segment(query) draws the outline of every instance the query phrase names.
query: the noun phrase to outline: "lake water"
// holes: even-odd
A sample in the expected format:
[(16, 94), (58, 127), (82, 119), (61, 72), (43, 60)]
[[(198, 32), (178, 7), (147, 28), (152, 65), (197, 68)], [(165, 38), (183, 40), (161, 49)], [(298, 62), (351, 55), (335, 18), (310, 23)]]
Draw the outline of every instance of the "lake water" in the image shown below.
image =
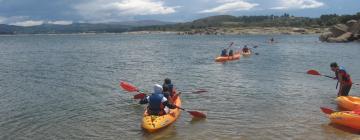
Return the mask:
[[(329, 125), (329, 121), (319, 108), (321, 106), (336, 108), (336, 81), (330, 79), (304, 74), (308, 69), (315, 69), (324, 74), (333, 75), (329, 68), (329, 64), (335, 61), (346, 67), (355, 82), (360, 82), (360, 43), (335, 44), (319, 43), (316, 35), (273, 36), (279, 43), (271, 45), (264, 42), (271, 36), (199, 36), (99, 34), (95, 35), (34, 35), (0, 36), (0, 140), (12, 139), (133, 139), (313, 139), (359, 139), (359, 133), (337, 126)], [(134, 94), (125, 92), (119, 88), (119, 81), (124, 80), (151, 92), (153, 84), (162, 82), (165, 77), (171, 78), (178, 90), (188, 91), (205, 88), (208, 92), (199, 94), (182, 93), (183, 108), (205, 112), (208, 118), (204, 120), (193, 120), (188, 113), (183, 112), (177, 122), (165, 129), (156, 133), (150, 134), (143, 131), (140, 126), (142, 114), (145, 106), (139, 105), (132, 98)], [(227, 63), (215, 63), (214, 58), (220, 53), (221, 49), (232, 41), (239, 47), (252, 42), (260, 46), (252, 51), (260, 54)], [(349, 94), (360, 97), (360, 86), (354, 86)]]

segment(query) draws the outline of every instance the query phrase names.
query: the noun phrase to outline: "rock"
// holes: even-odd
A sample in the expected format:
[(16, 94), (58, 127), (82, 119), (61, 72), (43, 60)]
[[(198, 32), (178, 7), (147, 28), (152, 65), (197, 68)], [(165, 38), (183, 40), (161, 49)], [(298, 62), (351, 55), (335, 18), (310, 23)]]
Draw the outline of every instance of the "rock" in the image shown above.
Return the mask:
[(353, 34), (351, 32), (347, 32), (337, 37), (330, 37), (326, 40), (329, 42), (335, 43), (346, 42), (353, 40), (349, 38), (353, 37)]
[(329, 29), (330, 31), (331, 32), (332, 32), (335, 37), (341, 36), (342, 35), (347, 32), (348, 32), (348, 28), (349, 28), (347, 25), (343, 24), (338, 24), (334, 26)]
[(329, 37), (334, 37), (334, 36), (331, 32), (327, 32), (325, 33), (320, 35), (319, 40), (323, 42), (328, 40)]
[(351, 20), (347, 22), (347, 24), (348, 28), (349, 26), (348, 31), (354, 33), (352, 34), (356, 34), (360, 32), (360, 22), (359, 22), (355, 20)]

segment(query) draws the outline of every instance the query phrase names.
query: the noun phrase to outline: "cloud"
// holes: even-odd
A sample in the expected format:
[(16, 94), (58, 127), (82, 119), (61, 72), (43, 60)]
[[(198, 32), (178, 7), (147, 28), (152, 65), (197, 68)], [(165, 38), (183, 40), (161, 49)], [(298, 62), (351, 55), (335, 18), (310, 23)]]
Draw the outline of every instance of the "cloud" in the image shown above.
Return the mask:
[(92, 0), (94, 1), (79, 4), (74, 7), (79, 13), (81, 15), (86, 19), (96, 18), (99, 19), (104, 19), (109, 18), (129, 16), (154, 15), (161, 15), (175, 13), (177, 7), (173, 7), (165, 6), (164, 2), (163, 1), (153, 0), (107, 0), (105, 3), (104, 0)]
[(12, 25), (27, 27), (41, 25), (45, 22), (41, 20), (36, 20), (38, 21), (34, 20), (26, 20), (28, 21), (23, 21), (12, 23), (9, 24)]
[[(1, 17), (0, 15), (0, 24), (3, 24), (6, 20), (6, 18), (5, 17)], [(1, 3), (1, 0), (0, 1)]]
[(56, 21), (50, 21), (46, 22), (49, 24), (60, 25), (69, 25), (73, 23), (72, 21), (58, 20)]
[(325, 5), (323, 2), (320, 2), (316, 0), (279, 0), (280, 6), (276, 7), (269, 8), (272, 9), (276, 10), (293, 9), (303, 9), (316, 8), (321, 7)]
[(259, 5), (260, 4), (255, 3), (251, 3), (241, 0), (219, 0), (216, 2), (222, 3), (224, 3), (223, 4), (217, 7), (210, 9), (200, 11), (199, 13), (225, 13), (233, 11), (249, 10)]

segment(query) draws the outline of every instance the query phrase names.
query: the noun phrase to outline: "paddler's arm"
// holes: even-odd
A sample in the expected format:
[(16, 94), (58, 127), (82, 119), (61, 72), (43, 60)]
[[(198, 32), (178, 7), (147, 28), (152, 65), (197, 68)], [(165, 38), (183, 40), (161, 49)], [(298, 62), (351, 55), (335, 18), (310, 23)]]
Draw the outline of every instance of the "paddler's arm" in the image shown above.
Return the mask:
[(139, 101), (139, 104), (147, 104), (148, 102), (148, 100), (149, 96), (148, 96), (144, 98)]
[(169, 101), (165, 101), (164, 103), (163, 101), (163, 105), (169, 107), (170, 109), (174, 109), (178, 107), (177, 106), (173, 104), (169, 103)]

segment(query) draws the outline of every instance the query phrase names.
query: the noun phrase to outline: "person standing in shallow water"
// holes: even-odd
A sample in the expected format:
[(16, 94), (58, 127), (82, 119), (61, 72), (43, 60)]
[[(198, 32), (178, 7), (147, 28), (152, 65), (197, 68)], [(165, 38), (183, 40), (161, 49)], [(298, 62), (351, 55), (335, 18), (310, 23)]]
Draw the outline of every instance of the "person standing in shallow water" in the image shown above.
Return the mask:
[(337, 82), (340, 83), (340, 87), (339, 89), (338, 96), (348, 96), (350, 90), (352, 86), (352, 81), (350, 76), (347, 72), (344, 67), (340, 66), (335, 62), (333, 63), (331, 63), (330, 66), (332, 71), (335, 72), (335, 76), (337, 77), (333, 78), (339, 81)]

